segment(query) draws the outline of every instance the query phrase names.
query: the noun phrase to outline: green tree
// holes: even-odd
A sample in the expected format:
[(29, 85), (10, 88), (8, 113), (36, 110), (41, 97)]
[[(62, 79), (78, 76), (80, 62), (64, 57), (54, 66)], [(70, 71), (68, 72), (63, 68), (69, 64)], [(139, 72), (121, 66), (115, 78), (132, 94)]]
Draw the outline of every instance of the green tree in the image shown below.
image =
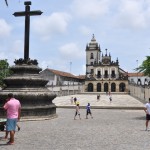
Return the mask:
[(150, 78), (150, 56), (146, 56), (146, 60), (144, 60), (140, 66), (135, 69), (136, 71), (144, 73), (145, 76), (149, 76)]
[(4, 78), (12, 74), (11, 70), (9, 68), (9, 64), (6, 59), (4, 60), (0, 60), (0, 87), (4, 87), (5, 86), (3, 80)]

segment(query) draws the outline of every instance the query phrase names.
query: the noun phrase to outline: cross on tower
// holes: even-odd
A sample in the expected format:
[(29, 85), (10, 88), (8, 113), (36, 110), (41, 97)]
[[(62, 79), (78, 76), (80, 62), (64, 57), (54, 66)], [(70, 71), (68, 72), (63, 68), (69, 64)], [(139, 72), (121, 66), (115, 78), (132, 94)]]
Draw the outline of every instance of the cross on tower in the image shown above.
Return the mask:
[(34, 11), (30, 11), (30, 9), (31, 1), (28, 1), (24, 2), (25, 7), (25, 11), (19, 12), (15, 12), (13, 15), (16, 17), (25, 16), (25, 31), (24, 46), (24, 60), (28, 60), (29, 58), (29, 39), (30, 25), (30, 16), (37, 15), (42, 15), (40, 14), (44, 13), (39, 10)]
[(95, 38), (94, 33), (92, 38)]

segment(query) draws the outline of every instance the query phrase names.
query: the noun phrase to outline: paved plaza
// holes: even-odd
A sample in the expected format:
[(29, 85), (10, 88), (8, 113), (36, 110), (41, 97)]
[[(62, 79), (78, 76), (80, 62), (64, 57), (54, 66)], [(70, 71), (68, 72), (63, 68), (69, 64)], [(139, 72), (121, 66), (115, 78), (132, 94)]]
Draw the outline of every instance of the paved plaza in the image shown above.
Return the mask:
[(109, 96), (105, 94), (101, 94), (100, 99), (101, 100), (97, 101), (97, 95), (83, 94), (77, 94), (79, 95), (64, 96), (55, 98), (53, 101), (58, 107), (70, 107), (70, 108), (75, 105), (74, 104), (72, 105), (70, 100), (72, 96), (73, 97), (76, 97), (80, 104), (80, 106), (86, 106), (88, 102), (89, 103), (90, 103), (93, 108), (129, 108), (133, 109), (135, 108), (139, 108), (143, 107), (143, 103), (142, 103), (138, 100), (131, 96), (126, 94), (112, 94), (112, 101), (110, 104)]
[[(114, 109), (92, 109), (93, 116), (94, 118), (85, 119), (86, 112), (84, 108), (80, 110), (81, 116), (81, 120), (78, 119), (76, 120), (73, 119), (75, 111), (74, 109), (57, 108), (57, 113), (58, 117), (54, 119), (49, 120), (27, 121), (23, 121), (19, 122), (21, 129), (19, 132), (17, 130), (15, 137), (15, 145), (6, 145), (6, 141), (1, 139), (4, 136), (5, 132), (0, 132), (0, 150), (144, 150), (149, 150), (150, 144), (149, 140), (150, 138), (150, 131), (145, 131), (145, 112), (142, 110), (136, 110)], [(97, 102), (92, 103), (95, 99), (91, 97), (83, 95), (82, 96), (76, 95), (80, 99), (80, 103), (84, 105), (85, 103), (83, 97), (86, 99), (89, 98), (92, 105), (96, 104)], [(59, 97), (54, 100), (55, 103), (59, 98), (66, 102), (66, 104), (70, 105), (70, 96), (66, 97)], [(129, 103), (131, 97), (128, 98), (128, 103), (133, 105), (137, 104), (138, 105), (142, 106), (144, 105), (136, 100), (131, 103)], [(115, 103), (117, 104), (116, 96), (114, 94), (112, 104)], [(122, 104), (126, 104), (125, 102)]]

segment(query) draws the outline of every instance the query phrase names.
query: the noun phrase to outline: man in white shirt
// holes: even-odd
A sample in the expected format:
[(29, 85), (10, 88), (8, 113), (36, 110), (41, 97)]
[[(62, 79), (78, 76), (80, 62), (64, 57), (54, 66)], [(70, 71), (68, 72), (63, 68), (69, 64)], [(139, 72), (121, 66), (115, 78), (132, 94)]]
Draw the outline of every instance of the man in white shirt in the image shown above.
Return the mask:
[(144, 110), (146, 114), (146, 132), (148, 129), (148, 124), (150, 119), (150, 99), (149, 97), (149, 102), (147, 103), (146, 104)]

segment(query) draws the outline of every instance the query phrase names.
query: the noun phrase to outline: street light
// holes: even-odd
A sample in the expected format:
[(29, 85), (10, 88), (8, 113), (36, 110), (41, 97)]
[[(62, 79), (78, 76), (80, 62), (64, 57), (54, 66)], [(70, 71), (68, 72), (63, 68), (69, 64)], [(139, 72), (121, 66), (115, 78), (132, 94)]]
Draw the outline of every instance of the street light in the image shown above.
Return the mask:
[[(138, 84), (138, 69), (137, 71), (137, 86)], [(138, 67), (138, 60), (136, 60), (137, 64), (137, 69)]]
[(72, 62), (70, 62), (70, 74), (71, 72), (71, 68)]

